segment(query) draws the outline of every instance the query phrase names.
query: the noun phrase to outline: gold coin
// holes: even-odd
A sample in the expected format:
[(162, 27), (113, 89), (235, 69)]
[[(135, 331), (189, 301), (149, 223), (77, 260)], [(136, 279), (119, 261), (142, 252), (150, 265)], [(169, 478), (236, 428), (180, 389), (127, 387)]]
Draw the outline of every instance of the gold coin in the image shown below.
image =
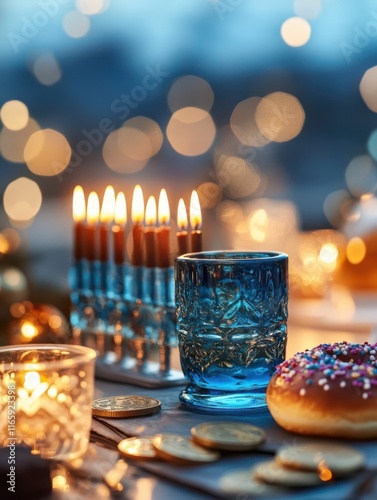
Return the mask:
[(246, 451), (256, 448), (266, 437), (265, 432), (260, 428), (249, 424), (236, 422), (220, 422), (216, 423), (203, 423), (191, 428), (192, 439), (199, 444), (208, 448), (227, 451)]
[(208, 450), (194, 443), (188, 438), (173, 434), (159, 434), (153, 438), (152, 443), (157, 455), (166, 460), (178, 464), (191, 464), (206, 463), (218, 460), (221, 455), (217, 452)]
[(289, 487), (298, 487), (313, 486), (322, 483), (322, 482), (318, 474), (314, 472), (302, 471), (285, 468), (275, 461), (267, 461), (259, 464), (251, 470), (251, 474), (254, 479), (277, 485)]
[(124, 456), (133, 458), (134, 459), (156, 459), (156, 453), (153, 447), (152, 442), (153, 437), (132, 437), (122, 440), (118, 445), (118, 449)]
[(107, 397), (95, 400), (92, 404), (92, 414), (96, 416), (116, 418), (122, 418), (149, 415), (158, 412), (161, 408), (161, 402), (156, 399), (144, 396), (126, 395), (118, 396)]
[(365, 463), (363, 454), (352, 448), (347, 446), (319, 442), (315, 443), (306, 443), (298, 445), (286, 446), (279, 449), (276, 456), (276, 460), (284, 466), (294, 469), (300, 469), (310, 471), (318, 471), (320, 474), (327, 470), (329, 474), (338, 476), (347, 475), (362, 468)]
[(238, 470), (235, 470), (226, 474), (220, 478), (220, 487), (224, 492), (235, 495), (252, 495), (252, 497), (274, 497), (279, 495), (282, 490), (277, 487), (257, 480), (252, 477), (250, 469), (242, 469)]

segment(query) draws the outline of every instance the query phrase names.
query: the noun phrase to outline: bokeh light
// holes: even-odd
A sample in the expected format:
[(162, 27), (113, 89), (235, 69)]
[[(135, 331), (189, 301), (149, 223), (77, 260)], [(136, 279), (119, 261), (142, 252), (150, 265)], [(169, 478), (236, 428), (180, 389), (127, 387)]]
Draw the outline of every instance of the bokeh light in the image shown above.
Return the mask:
[(0, 134), (0, 147), (3, 157), (10, 162), (19, 163), (24, 163), (24, 149), (29, 138), (34, 133), (41, 129), (35, 120), (30, 118), (26, 127), (21, 130), (16, 131), (12, 131), (6, 128), (3, 128)]
[(237, 139), (243, 144), (253, 147), (262, 147), (271, 141), (262, 135), (255, 121), (255, 115), (256, 109), (261, 100), (261, 97), (251, 97), (238, 103), (233, 112), (230, 119), (230, 126)]
[(90, 28), (90, 19), (86, 16), (79, 12), (75, 11), (71, 11), (65, 15), (62, 22), (65, 33), (69, 36), (73, 38), (80, 38), (86, 35)]
[(306, 19), (299, 17), (293, 17), (288, 19), (282, 24), (281, 29), (281, 35), (285, 43), (290, 46), (295, 47), (299, 47), (305, 45), (309, 41), (311, 34), (311, 26)]
[(225, 193), (231, 198), (242, 198), (256, 192), (261, 183), (261, 174), (257, 166), (240, 157), (232, 156), (222, 155), (218, 160), (215, 166), (215, 170), (218, 181)]
[(168, 104), (172, 113), (182, 108), (189, 107), (195, 107), (209, 111), (213, 105), (214, 99), (214, 94), (211, 87), (207, 81), (202, 78), (192, 75), (188, 75), (176, 80), (171, 87), (168, 94)]
[(215, 138), (216, 132), (216, 128), (211, 116), (207, 111), (194, 107), (186, 107), (174, 112), (168, 123), (166, 134), (169, 141), (174, 150), (181, 154), (188, 156), (195, 156), (200, 155), (209, 150)]
[(61, 173), (68, 165), (71, 157), (72, 151), (70, 146), (64, 135), (52, 129), (43, 129), (32, 134), (26, 144), (24, 151), (24, 159), (30, 171), (38, 175), (47, 176), (52, 176)]
[(307, 19), (313, 19), (317, 18), (320, 14), (322, 10), (322, 0), (294, 0), (294, 11), (297, 16)]
[(335, 227), (337, 227), (344, 221), (346, 209), (349, 205), (351, 199), (349, 193), (345, 190), (337, 190), (327, 195), (324, 201), (323, 208), (324, 213), (329, 222)]
[(76, 0), (76, 9), (81, 13), (87, 15), (94, 15), (102, 13), (107, 9), (110, 3), (110, 0)]
[(347, 244), (346, 250), (346, 254), (348, 261), (352, 264), (358, 264), (362, 262), (365, 257), (366, 253), (366, 246), (363, 240), (359, 237), (351, 238)]
[(35, 61), (33, 65), (33, 73), (38, 81), (42, 84), (47, 86), (52, 85), (59, 81), (61, 77), (61, 69), (56, 59), (52, 53), (47, 53), (38, 57)]
[(243, 218), (243, 211), (241, 206), (238, 202), (231, 200), (224, 200), (217, 206), (216, 211), (216, 215), (219, 220), (228, 224), (233, 225)]
[(370, 156), (366, 155), (361, 155), (353, 158), (347, 167), (345, 174), (346, 182), (349, 190), (354, 196), (359, 197), (365, 194), (370, 194), (375, 192), (377, 187), (377, 172), (376, 165)]
[(297, 136), (302, 129), (305, 119), (305, 113), (300, 103), (297, 98), (289, 94), (282, 92), (274, 92), (261, 100), (256, 109), (255, 115), (255, 119), (258, 127), (263, 136), (272, 141), (279, 142), (285, 142), (290, 140)]
[(364, 101), (368, 108), (372, 111), (377, 112), (377, 95), (376, 91), (377, 85), (377, 66), (374, 66), (366, 71), (363, 76), (360, 82), (359, 89), (362, 97)]
[(29, 119), (29, 112), (27, 106), (22, 102), (18, 100), (12, 100), (6, 102), (1, 108), (0, 113), (0, 117), (3, 123), (6, 128), (12, 131), (18, 131), (24, 129), (28, 123)]
[(217, 184), (213, 182), (207, 182), (200, 184), (197, 190), (198, 195), (201, 208), (207, 208), (207, 209), (216, 207), (221, 200), (222, 196), (222, 191), (221, 187)]
[[(135, 144), (130, 144), (129, 138), (133, 137), (137, 139), (136, 144), (141, 145), (146, 143), (148, 152), (151, 153), (151, 145), (146, 139), (145, 135), (138, 131), (128, 134), (128, 130), (121, 128), (110, 133), (106, 139), (102, 151), (103, 159), (110, 169), (116, 172), (126, 174), (131, 174), (140, 171), (145, 167), (149, 158), (143, 153), (135, 153), (135, 156), (139, 155), (139, 158), (144, 155), (144, 159), (136, 159), (126, 155), (127, 146), (130, 145), (129, 151), (133, 154)], [(125, 139), (127, 140), (123, 145), (122, 141)]]
[[(152, 119), (142, 116), (138, 116), (127, 120), (122, 127), (128, 129), (126, 134), (130, 134), (134, 130), (141, 133), (143, 135), (137, 134), (140, 143), (135, 145), (130, 145), (130, 148), (133, 152), (133, 154), (128, 154), (125, 148), (126, 155), (127, 155), (131, 158), (137, 159), (141, 155), (143, 159), (156, 155), (161, 149), (163, 141), (163, 134), (159, 125)], [(137, 148), (141, 149), (142, 145), (141, 142), (145, 142), (148, 141), (146, 148), (148, 154), (135, 151)], [(126, 142), (131, 143), (131, 137)], [(119, 137), (123, 136), (122, 132)], [(122, 144), (120, 146), (122, 150)]]
[(370, 135), (368, 139), (367, 146), (368, 151), (372, 158), (377, 161), (377, 129), (370, 134)]
[(37, 183), (25, 177), (21, 177), (10, 183), (5, 190), (3, 200), (4, 209), (11, 221), (20, 222), (24, 222), (31, 221), (37, 214), (40, 209), (42, 202), (42, 193)]

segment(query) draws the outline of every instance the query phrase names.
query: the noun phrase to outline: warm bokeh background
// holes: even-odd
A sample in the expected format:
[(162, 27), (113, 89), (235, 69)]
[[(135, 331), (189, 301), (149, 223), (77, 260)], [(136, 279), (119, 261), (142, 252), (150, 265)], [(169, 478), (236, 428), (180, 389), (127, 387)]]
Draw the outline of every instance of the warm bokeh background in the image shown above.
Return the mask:
[[(375, 59), (377, 39), (377, 0), (270, 0), (263, 2), (235, 0), (165, 0), (161, 2), (150, 0), (2, 0), (0, 7), (0, 120), (0, 191), (2, 202), (0, 210), (0, 294), (13, 287), (23, 287), (23, 276), (8, 267), (14, 265), (25, 273), (29, 286), (28, 297), (39, 302), (53, 302), (67, 311), (67, 276), (71, 252), (71, 199), (74, 186), (81, 183), (86, 193), (95, 188), (101, 197), (107, 184), (125, 192), (129, 210), (133, 187), (140, 182), (147, 197), (166, 187), (174, 220), (179, 196), (188, 201), (192, 189), (198, 189), (203, 212), (203, 233), (206, 248), (278, 248), (289, 251), (298, 231), (343, 227), (351, 204), (376, 192), (377, 127), (377, 70)], [(322, 233), (316, 253), (322, 252), (322, 262), (332, 268), (335, 236)]]

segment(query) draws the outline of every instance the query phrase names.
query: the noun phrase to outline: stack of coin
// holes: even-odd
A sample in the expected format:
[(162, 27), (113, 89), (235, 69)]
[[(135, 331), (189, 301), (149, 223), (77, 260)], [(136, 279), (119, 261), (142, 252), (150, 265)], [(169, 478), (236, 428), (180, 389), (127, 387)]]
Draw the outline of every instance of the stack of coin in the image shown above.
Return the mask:
[(278, 450), (274, 460), (266, 461), (258, 464), (251, 469), (235, 470), (224, 475), (220, 481), (220, 485), (224, 492), (235, 494), (252, 494), (256, 497), (267, 497), (278, 495), (282, 487), (305, 487), (321, 485), (332, 479), (348, 475), (361, 469), (364, 465), (364, 456), (353, 448), (341, 445), (336, 445), (325, 442), (285, 446)]
[(261, 463), (254, 467), (251, 472), (253, 478), (269, 484), (291, 487), (313, 486), (321, 484), (332, 479), (348, 475), (359, 470), (364, 467), (364, 456), (356, 450), (347, 446), (332, 444), (325, 442), (320, 443), (308, 443), (297, 445), (284, 446), (278, 450), (274, 460)]
[(143, 459), (154, 459), (159, 458), (177, 464), (186, 465), (212, 462), (220, 458), (220, 451), (250, 451), (259, 446), (265, 440), (265, 434), (263, 430), (250, 424), (235, 422), (224, 422), (214, 423), (208, 422), (197, 425), (191, 429), (191, 439), (175, 434), (159, 434), (153, 437), (143, 438), (128, 438), (119, 443), (118, 449), (124, 456)]

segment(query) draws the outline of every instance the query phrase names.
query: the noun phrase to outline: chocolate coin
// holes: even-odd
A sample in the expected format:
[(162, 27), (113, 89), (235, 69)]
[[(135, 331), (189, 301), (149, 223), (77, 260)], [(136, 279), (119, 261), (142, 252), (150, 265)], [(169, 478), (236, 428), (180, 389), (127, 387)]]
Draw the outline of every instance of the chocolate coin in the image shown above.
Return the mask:
[(188, 438), (173, 434), (159, 434), (153, 438), (152, 443), (157, 455), (166, 460), (178, 464), (191, 464), (206, 463), (218, 460), (221, 455), (217, 452), (208, 450), (194, 443)]
[(226, 474), (220, 478), (220, 487), (224, 492), (235, 495), (250, 495), (253, 497), (273, 497), (277, 496), (281, 493), (281, 489), (275, 486), (264, 483), (253, 478), (249, 469), (238, 469), (240, 470), (235, 470)]
[(279, 449), (276, 456), (276, 460), (285, 467), (310, 471), (316, 471), (320, 473), (326, 470), (337, 476), (347, 475), (360, 469), (364, 466), (364, 455), (351, 447), (323, 442), (324, 443), (320, 443), (307, 443), (298, 445), (286, 446)]
[(92, 414), (95, 416), (115, 418), (124, 418), (149, 415), (158, 412), (161, 408), (161, 402), (156, 399), (144, 396), (130, 395), (123, 395), (119, 396), (116, 396), (101, 398), (92, 402)]
[(129, 457), (135, 459), (156, 459), (156, 453), (153, 447), (152, 442), (153, 437), (132, 437), (122, 440), (118, 445), (118, 449), (124, 456)]
[(254, 467), (251, 471), (252, 478), (264, 482), (287, 487), (298, 487), (313, 486), (322, 483), (322, 482), (319, 476), (316, 472), (301, 471), (292, 469), (285, 468), (275, 461), (266, 461), (268, 462), (263, 462)]
[(203, 423), (191, 428), (192, 439), (199, 444), (208, 448), (227, 451), (246, 451), (256, 448), (266, 437), (265, 432), (260, 428), (246, 423), (232, 422), (220, 422), (216, 423)]

